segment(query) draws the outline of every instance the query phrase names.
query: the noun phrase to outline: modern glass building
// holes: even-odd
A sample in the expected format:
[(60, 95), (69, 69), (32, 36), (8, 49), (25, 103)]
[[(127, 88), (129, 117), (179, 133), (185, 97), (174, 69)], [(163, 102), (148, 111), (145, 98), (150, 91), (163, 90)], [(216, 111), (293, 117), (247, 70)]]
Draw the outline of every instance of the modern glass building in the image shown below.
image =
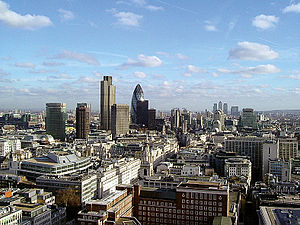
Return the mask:
[(131, 109), (130, 113), (131, 117), (131, 123), (137, 123), (138, 116), (137, 115), (137, 105), (138, 101), (144, 101), (144, 93), (140, 84), (137, 84), (133, 93), (131, 105)]
[(64, 103), (47, 103), (46, 106), (46, 133), (53, 136), (53, 138), (58, 139), (64, 141), (65, 139), (65, 132), (66, 112), (66, 104)]

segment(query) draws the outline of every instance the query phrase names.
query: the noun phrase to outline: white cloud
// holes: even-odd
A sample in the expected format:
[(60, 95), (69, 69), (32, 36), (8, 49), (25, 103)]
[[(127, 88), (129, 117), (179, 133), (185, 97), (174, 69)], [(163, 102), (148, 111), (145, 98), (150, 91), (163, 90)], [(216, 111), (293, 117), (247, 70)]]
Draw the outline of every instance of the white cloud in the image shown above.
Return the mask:
[(9, 9), (9, 5), (6, 3), (0, 0), (0, 21), (1, 21), (7, 25), (12, 27), (21, 28), (25, 29), (32, 30), (42, 27), (44, 27), (52, 25), (51, 21), (48, 17), (39, 15), (32, 15), (28, 14), (24, 15), (21, 15)]
[(83, 83), (81, 82), (86, 83), (98, 84), (99, 80), (92, 77), (82, 76), (77, 80), (77, 83)]
[(34, 64), (30, 62), (24, 62), (22, 63), (15, 63), (16, 68), (17, 67), (26, 68), (33, 68), (31, 69), (35, 68), (35, 64)]
[(145, 78), (148, 76), (143, 72), (137, 71), (133, 73), (135, 74), (134, 75), (138, 78)]
[(53, 73), (57, 73), (59, 71), (55, 70), (46, 70), (42, 69), (44, 70), (31, 70), (29, 71), (30, 73), (39, 74)]
[(208, 19), (206, 22), (205, 20), (205, 24), (204, 27), (206, 31), (212, 32), (216, 32), (217, 30), (216, 26), (210, 21)]
[(285, 78), (289, 79), (300, 80), (300, 71), (296, 70), (298, 71), (293, 71), (292, 74), (288, 75), (281, 76), (281, 78)]
[(300, 3), (296, 4), (292, 4), (283, 9), (283, 12), (286, 13), (292, 12), (299, 13), (300, 13)]
[(300, 74), (296, 75), (292, 75), (284, 76), (280, 76), (283, 78), (293, 79), (296, 80), (300, 80)]
[(131, 26), (138, 27), (140, 25), (140, 21), (143, 17), (144, 16), (140, 15), (130, 12), (125, 12), (119, 11), (115, 9), (107, 10), (107, 12), (109, 12), (113, 14), (113, 16), (117, 18), (117, 24), (127, 26)]
[(54, 67), (66, 65), (64, 63), (51, 61), (46, 61), (42, 64), (45, 66), (50, 67)]
[(176, 54), (176, 57), (181, 60), (188, 60), (189, 58), (189, 57), (180, 53)]
[(157, 67), (162, 65), (162, 61), (156, 56), (148, 56), (141, 54), (139, 55), (138, 55), (136, 60), (129, 59), (127, 62), (119, 66), (119, 69), (127, 69), (130, 67)]
[(214, 72), (212, 74), (213, 77), (218, 77), (219, 76), (218, 73)]
[(86, 63), (90, 65), (96, 65), (94, 66), (100, 65), (99, 61), (93, 56), (88, 54), (82, 53), (78, 53), (70, 51), (65, 50), (61, 53), (60, 53), (53, 57), (55, 59), (67, 59), (74, 60), (80, 62)]
[(184, 74), (183, 75), (187, 77), (193, 76), (191, 75), (193, 74), (200, 74), (205, 73), (205, 70), (204, 70), (199, 67), (192, 65), (188, 65)]
[(269, 64), (265, 65), (261, 65), (254, 67), (247, 67), (239, 69), (234, 70), (222, 69), (223, 68), (219, 69), (218, 70), (219, 73), (230, 74), (238, 74), (243, 76), (244, 77), (249, 78), (253, 76), (251, 75), (259, 75), (272, 74), (280, 72), (280, 69), (273, 65)]
[(58, 80), (67, 80), (72, 78), (67, 74), (63, 73), (61, 74), (60, 74), (57, 76), (48, 76), (47, 78), (51, 80), (51, 79)]
[(148, 3), (144, 0), (131, 0), (132, 3), (140, 7), (142, 7), (150, 11), (160, 11), (164, 9), (164, 8), (160, 6), (156, 6), (147, 4)]
[(271, 60), (275, 59), (279, 57), (278, 53), (272, 50), (271, 50), (269, 46), (251, 42), (244, 41), (246, 42), (240, 42), (238, 43), (238, 47), (231, 49), (229, 53), (229, 59), (249, 60), (255, 61), (266, 60)]
[(255, 17), (252, 21), (252, 25), (256, 27), (264, 30), (275, 27), (276, 24), (278, 23), (279, 19), (278, 17), (271, 15), (268, 16), (266, 15), (261, 14), (261, 15)]
[(75, 17), (72, 11), (66, 10), (59, 8), (61, 9), (58, 9), (59, 14), (60, 12), (61, 21), (66, 21), (73, 20)]
[(218, 30), (217, 29), (214, 25), (208, 24), (207, 24), (204, 26), (205, 30), (214, 32)]
[(93, 74), (98, 77), (102, 77), (103, 75), (103, 74), (97, 71), (94, 71)]
[(0, 68), (0, 76), (5, 76), (10, 74), (6, 72)]
[(145, 8), (151, 11), (160, 11), (164, 9), (164, 8), (160, 6), (149, 5), (148, 4)]

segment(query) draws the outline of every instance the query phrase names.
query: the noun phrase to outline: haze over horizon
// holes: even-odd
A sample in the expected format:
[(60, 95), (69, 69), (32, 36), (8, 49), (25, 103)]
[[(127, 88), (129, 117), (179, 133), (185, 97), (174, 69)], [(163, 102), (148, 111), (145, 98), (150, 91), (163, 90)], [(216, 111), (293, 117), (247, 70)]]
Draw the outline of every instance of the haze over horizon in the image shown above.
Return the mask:
[(4, 1), (0, 0), (0, 28), (1, 32), (0, 71), (0, 93), (1, 109), (44, 109), (47, 102), (66, 102), (68, 109), (74, 109), (77, 102), (90, 102), (93, 110), (99, 108), (99, 82), (104, 74), (113, 76), (116, 87), (116, 103), (130, 104), (131, 97), (136, 84), (140, 83), (151, 106), (159, 110), (169, 110), (175, 107), (196, 111), (211, 110), (214, 103), (220, 101), (228, 103), (229, 107), (235, 105), (253, 108), (257, 111), (272, 110), (300, 109), (300, 48), (299, 41), (300, 1), (254, 1), (247, 0), (243, 1), (233, 0), (221, 2), (216, 0), (191, 1), (142, 0), (104, 1), (54, 0), (50, 2), (34, 0), (18, 0)]

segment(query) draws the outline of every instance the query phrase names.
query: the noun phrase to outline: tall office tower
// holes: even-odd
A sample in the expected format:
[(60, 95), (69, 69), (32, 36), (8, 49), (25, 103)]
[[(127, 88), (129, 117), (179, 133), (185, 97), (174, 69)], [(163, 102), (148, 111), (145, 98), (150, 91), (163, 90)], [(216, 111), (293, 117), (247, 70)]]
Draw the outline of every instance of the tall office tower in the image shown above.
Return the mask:
[(148, 110), (148, 129), (151, 130), (155, 130), (156, 124), (156, 109), (152, 109), (154, 108)]
[(256, 116), (254, 114), (254, 110), (249, 108), (244, 108), (242, 112), (241, 119), (241, 126), (245, 128), (248, 128), (257, 129), (257, 125)]
[(180, 110), (177, 108), (173, 109), (171, 111), (171, 129), (174, 130), (180, 127)]
[(89, 105), (86, 103), (77, 103), (76, 114), (76, 138), (81, 139), (87, 139), (90, 131), (90, 105)]
[(139, 85), (141, 84), (137, 84), (134, 91), (132, 96), (131, 107), (130, 111), (131, 123), (137, 123), (137, 102), (139, 101), (143, 101), (144, 99), (144, 94), (141, 86)]
[(113, 138), (120, 135), (125, 135), (129, 130), (129, 106), (126, 104), (113, 104), (111, 108), (111, 127)]
[(47, 134), (51, 135), (56, 139), (60, 139), (58, 140), (64, 141), (66, 136), (65, 133), (66, 112), (66, 104), (64, 103), (47, 103), (46, 106), (46, 120), (45, 118), (46, 124), (46, 130)]
[(223, 110), (222, 107), (222, 103), (223, 102), (219, 101), (218, 106), (218, 110)]
[(213, 112), (214, 114), (217, 110), (217, 103), (214, 103), (213, 108)]
[(228, 105), (229, 104), (225, 103), (223, 105), (223, 110), (224, 114), (228, 114)]
[(226, 152), (235, 152), (239, 155), (244, 156), (248, 156), (252, 164), (252, 179), (255, 181), (261, 181), (264, 169), (263, 168), (263, 153), (264, 149), (263, 146), (266, 140), (264, 138), (260, 138), (255, 136), (246, 136), (244, 137), (229, 137), (225, 141), (225, 143), (224, 148)]
[(239, 116), (238, 106), (232, 106), (231, 109), (231, 115), (234, 116)]
[(137, 124), (141, 125), (142, 126), (148, 127), (148, 100), (142, 100), (137, 102)]
[(115, 105), (115, 95), (116, 89), (114, 85), (112, 85), (112, 76), (104, 76), (103, 79), (103, 81), (101, 81), (101, 98), (100, 102), (101, 120), (101, 128), (105, 130), (110, 130), (111, 128), (111, 107), (114, 103)]

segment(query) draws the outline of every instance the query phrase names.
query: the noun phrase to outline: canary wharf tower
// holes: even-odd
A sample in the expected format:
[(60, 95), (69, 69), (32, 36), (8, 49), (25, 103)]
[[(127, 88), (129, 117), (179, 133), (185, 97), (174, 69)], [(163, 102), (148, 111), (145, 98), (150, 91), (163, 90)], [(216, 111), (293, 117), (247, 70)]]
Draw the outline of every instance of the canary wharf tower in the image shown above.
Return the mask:
[(130, 113), (131, 117), (131, 123), (137, 123), (137, 105), (138, 101), (144, 101), (144, 93), (140, 84), (137, 84), (133, 93), (131, 104), (131, 109)]

